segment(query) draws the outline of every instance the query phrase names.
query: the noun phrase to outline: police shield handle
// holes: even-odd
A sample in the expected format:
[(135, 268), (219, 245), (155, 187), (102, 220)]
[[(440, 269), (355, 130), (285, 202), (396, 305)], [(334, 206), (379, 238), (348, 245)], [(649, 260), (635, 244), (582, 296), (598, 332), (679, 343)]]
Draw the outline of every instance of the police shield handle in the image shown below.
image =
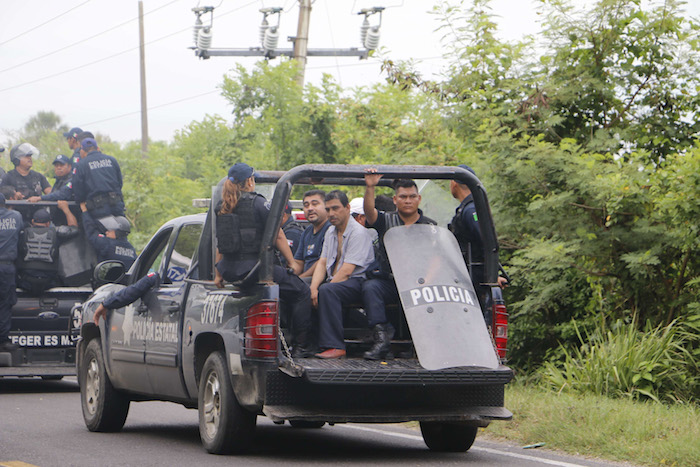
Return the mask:
[(390, 228), (384, 236), (385, 247), (420, 364), (429, 371), (464, 366), (471, 366), (495, 369), (499, 364), (477, 297), (456, 240), (448, 230), (440, 226), (414, 224)]

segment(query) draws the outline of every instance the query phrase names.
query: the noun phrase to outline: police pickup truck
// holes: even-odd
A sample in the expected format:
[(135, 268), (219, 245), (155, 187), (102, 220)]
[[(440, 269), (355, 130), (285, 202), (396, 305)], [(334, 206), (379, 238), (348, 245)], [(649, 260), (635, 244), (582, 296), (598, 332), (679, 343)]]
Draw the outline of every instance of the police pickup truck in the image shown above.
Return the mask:
[[(40, 293), (35, 293), (17, 288), (17, 302), (11, 310), (11, 325), (9, 339), (20, 347), (16, 350), (11, 352), (0, 352), (0, 377), (41, 377), (45, 379), (59, 379), (64, 376), (75, 375), (75, 342), (73, 338), (79, 331), (78, 325), (80, 316), (75, 309), (92, 294), (91, 280), (93, 268), (96, 263), (96, 256), (81, 228), (76, 236), (60, 243), (54, 252), (49, 249), (42, 250), (52, 262), (34, 262), (34, 267), (51, 268), (57, 271), (61, 284)], [(25, 214), (24, 218), (31, 218), (30, 213), (39, 208), (48, 207), (55, 210), (56, 202), (39, 202), (30, 204), (26, 201), (7, 201), (8, 206)], [(33, 264), (23, 262), (21, 257), (18, 263), (19, 269)]]
[[(292, 359), (278, 287), (273, 280), (274, 242), (283, 210), (294, 185), (364, 185), (364, 166), (302, 165), (268, 181), (277, 181), (270, 208), (271, 212), (262, 237), (257, 280), (247, 280), (218, 289), (213, 282), (216, 235), (212, 207), (207, 213), (172, 219), (157, 231), (127, 274), (119, 262), (104, 262), (95, 269), (95, 278), (105, 282), (82, 307), (82, 322), (77, 350), (77, 365), (83, 416), (89, 431), (119, 431), (124, 425), (131, 401), (163, 400), (198, 409), (201, 442), (210, 453), (242, 453), (252, 445), (257, 416), (265, 415), (275, 422), (309, 428), (351, 422), (376, 423), (419, 421), (425, 443), (433, 451), (466, 451), (471, 447), (478, 429), (495, 420), (508, 420), (512, 415), (504, 406), (504, 386), (512, 379), (512, 371), (502, 364), (497, 352), (504, 352), (505, 326), (503, 304), (497, 301), (487, 326), (454, 236), (445, 227), (425, 225), (401, 226), (389, 230), (384, 238), (403, 306), (387, 310), (397, 330), (391, 346), (396, 359), (386, 361), (364, 361), (361, 353), (369, 347), (360, 304), (347, 304), (345, 324), (348, 358), (340, 360)], [(486, 277), (495, 284), (498, 265), (498, 245), (485, 191), (476, 176), (458, 167), (376, 166), (385, 185), (397, 178), (457, 180), (467, 184), (474, 194), (485, 247)], [(151, 272), (160, 273), (161, 283), (131, 305), (113, 310), (95, 326), (94, 312), (105, 298)], [(212, 193), (211, 207), (220, 200), (223, 179)]]

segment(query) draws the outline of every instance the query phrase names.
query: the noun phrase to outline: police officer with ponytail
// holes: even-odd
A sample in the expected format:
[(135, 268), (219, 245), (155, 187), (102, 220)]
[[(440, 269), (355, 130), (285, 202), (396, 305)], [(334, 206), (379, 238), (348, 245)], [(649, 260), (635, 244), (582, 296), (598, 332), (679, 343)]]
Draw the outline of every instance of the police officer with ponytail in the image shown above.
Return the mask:
[[(228, 177), (224, 183), (221, 202), (215, 207), (217, 238), (217, 258), (215, 284), (220, 288), (224, 287), (224, 281), (239, 281), (246, 277), (256, 264), (260, 253), (262, 236), (269, 213), (269, 205), (263, 196), (255, 192), (254, 170), (249, 165), (240, 162), (235, 164), (229, 169)], [(297, 358), (310, 357), (314, 355), (311, 339), (311, 304), (309, 287), (298, 277), (279, 265), (275, 265), (273, 271), (273, 280), (279, 285), (280, 297), (288, 308), (287, 318), (291, 325), (293, 350), (292, 357)], [(294, 263), (290, 247), (282, 230), (280, 228), (275, 245), (289, 265)]]

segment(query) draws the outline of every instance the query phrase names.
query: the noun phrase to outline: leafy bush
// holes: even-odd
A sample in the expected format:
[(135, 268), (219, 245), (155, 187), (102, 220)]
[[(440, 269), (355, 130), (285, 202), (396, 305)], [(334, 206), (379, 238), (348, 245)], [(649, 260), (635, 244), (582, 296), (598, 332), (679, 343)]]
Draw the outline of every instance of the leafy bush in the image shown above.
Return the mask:
[(543, 382), (559, 391), (569, 391), (635, 399), (651, 399), (657, 401), (698, 401), (700, 385), (697, 361), (691, 349), (698, 344), (697, 323), (681, 324), (675, 321), (668, 325), (652, 328), (648, 322), (643, 332), (639, 331), (636, 322), (625, 323), (619, 320), (608, 330), (604, 323), (584, 338), (577, 331), (581, 346), (571, 351), (561, 348), (565, 356), (563, 362), (546, 362), (542, 370)]

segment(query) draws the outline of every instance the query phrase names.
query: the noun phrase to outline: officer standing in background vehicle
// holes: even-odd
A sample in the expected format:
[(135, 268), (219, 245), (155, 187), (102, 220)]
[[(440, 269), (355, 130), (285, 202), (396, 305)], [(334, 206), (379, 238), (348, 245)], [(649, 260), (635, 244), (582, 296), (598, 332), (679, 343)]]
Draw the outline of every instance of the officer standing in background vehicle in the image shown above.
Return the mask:
[(79, 229), (76, 217), (69, 210), (67, 201), (63, 200), (58, 202), (58, 206), (67, 220), (67, 225), (56, 227), (51, 224), (51, 217), (47, 209), (39, 209), (34, 214), (30, 226), (26, 227), (21, 236), (18, 266), (18, 275), (17, 286), (34, 294), (39, 294), (48, 289), (60, 285), (58, 270), (58, 259), (59, 247), (61, 243), (79, 234)]
[(129, 269), (137, 257), (135, 249), (132, 244), (128, 241), (127, 237), (130, 231), (130, 223), (124, 216), (107, 216), (96, 221), (90, 216), (83, 216), (83, 224), (86, 235), (97, 253), (98, 262), (109, 260), (117, 260), (122, 262), (127, 270)]
[(122, 175), (119, 164), (114, 157), (101, 153), (94, 138), (84, 138), (81, 143), (81, 147), (85, 155), (79, 162), (72, 180), (75, 200), (79, 203), (83, 212), (87, 212), (94, 220), (108, 216), (124, 216), (124, 204), (122, 194)]
[[(484, 267), (483, 243), (473, 196), (467, 185), (451, 180), (450, 189), (452, 196), (461, 203), (456, 209), (453, 219), (448, 227), (456, 237), (472, 279), (473, 284), (482, 306), (487, 306), (490, 295), (489, 286), (483, 285), (485, 272)], [(499, 276), (498, 283), (502, 289), (507, 285), (507, 279)], [(473, 168), (461, 163), (460, 167), (475, 175)]]
[[(72, 180), (73, 170), (71, 159), (64, 155), (58, 155), (53, 162), (55, 181), (50, 193), (39, 196), (32, 196), (27, 200), (32, 203), (40, 201), (56, 201), (63, 200), (68, 201), (73, 200)], [(51, 218), (55, 225), (66, 225), (67, 221), (62, 210), (51, 208)]]
[(4, 195), (0, 194), (0, 351), (12, 351), (19, 348), (9, 340), (9, 335), (11, 323), (11, 310), (17, 300), (16, 295), (15, 262), (18, 252), (19, 235), (23, 227), (22, 216), (17, 212), (6, 208)]
[(71, 163), (74, 171), (77, 167), (77, 165), (81, 158), (80, 149), (81, 151), (81, 145), (79, 139), (79, 135), (84, 131), (77, 127), (73, 127), (68, 132), (64, 132), (63, 135), (67, 140), (69, 147), (73, 152), (71, 159)]
[[(5, 172), (4, 168), (0, 165), (0, 185), (1, 183), (2, 177), (3, 177), (6, 172)], [(0, 146), (0, 153), (3, 153), (5, 150), (6, 149), (2, 146)]]
[(38, 156), (40, 153), (38, 149), (28, 143), (23, 143), (13, 147), (10, 153), (10, 159), (16, 168), (6, 173), (2, 178), (2, 185), (10, 185), (15, 187), (17, 199), (26, 199), (31, 197), (49, 193), (52, 188), (44, 175), (31, 169), (33, 165), (32, 156)]

